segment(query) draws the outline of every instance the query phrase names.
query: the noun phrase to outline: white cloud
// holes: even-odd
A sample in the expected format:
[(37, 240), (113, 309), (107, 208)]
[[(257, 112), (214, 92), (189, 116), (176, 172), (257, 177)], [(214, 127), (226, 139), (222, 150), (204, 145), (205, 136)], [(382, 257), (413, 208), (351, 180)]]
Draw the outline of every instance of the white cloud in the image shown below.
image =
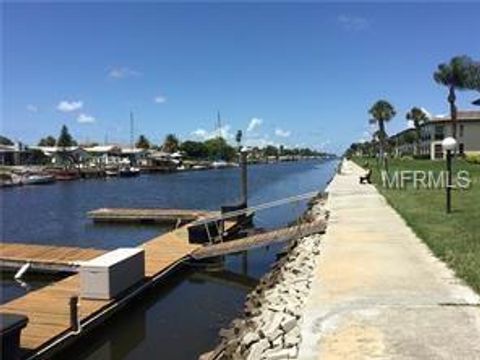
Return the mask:
[(197, 138), (204, 140), (208, 138), (209, 133), (204, 129), (199, 128), (191, 133), (191, 135)]
[(290, 137), (291, 133), (291, 131), (282, 130), (281, 128), (276, 128), (275, 131), (275, 135), (279, 137), (285, 137), (283, 138)]
[(72, 112), (81, 109), (83, 106), (83, 102), (81, 101), (69, 101), (63, 100), (65, 101), (61, 101), (57, 106), (57, 110), (64, 112)]
[(202, 141), (212, 139), (218, 137), (220, 134), (224, 139), (229, 140), (233, 140), (234, 136), (231, 132), (231, 126), (227, 124), (223, 126), (219, 129), (214, 130), (210, 132), (204, 129), (200, 128), (192, 132), (191, 135), (195, 138)]
[(38, 107), (34, 105), (30, 104), (29, 103), (26, 107), (27, 111), (35, 113), (38, 112)]
[(248, 127), (247, 128), (247, 132), (251, 132), (260, 127), (263, 122), (263, 119), (258, 118), (254, 117), (250, 120)]
[(94, 123), (96, 119), (93, 116), (82, 113), (78, 115), (77, 120), (78, 123)]
[(337, 20), (344, 29), (350, 31), (361, 31), (367, 29), (370, 25), (368, 20), (365, 18), (357, 16), (353, 16), (342, 14), (337, 17)]
[(161, 104), (166, 102), (167, 101), (166, 97), (165, 97), (161, 95), (154, 97), (154, 102), (158, 104)]
[(127, 67), (119, 67), (117, 68), (113, 68), (109, 71), (108, 76), (111, 78), (117, 79), (121, 79), (131, 77), (136, 77), (142, 75), (139, 71), (131, 69)]

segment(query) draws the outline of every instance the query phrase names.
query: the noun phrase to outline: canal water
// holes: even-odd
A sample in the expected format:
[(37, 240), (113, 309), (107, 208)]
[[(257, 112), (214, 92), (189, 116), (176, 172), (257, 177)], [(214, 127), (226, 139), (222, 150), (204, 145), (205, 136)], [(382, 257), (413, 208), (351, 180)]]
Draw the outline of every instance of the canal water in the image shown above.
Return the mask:
[[(90, 180), (59, 183), (48, 186), (28, 186), (1, 190), (1, 221), (2, 241), (41, 244), (53, 244), (111, 249), (123, 246), (135, 246), (169, 229), (152, 225), (97, 225), (88, 220), (85, 215), (87, 211), (102, 207), (137, 207), (190, 208), (216, 210), (222, 205), (235, 203), (239, 197), (239, 168), (217, 170), (145, 175), (135, 178), (121, 178)], [(114, 316), (74, 345), (59, 354), (58, 359), (195, 359), (202, 353), (211, 349), (216, 344), (218, 331), (241, 313), (245, 296), (270, 267), (281, 245), (277, 245), (225, 257), (223, 262), (212, 269), (194, 266), (188, 266), (166, 279), (162, 285), (153, 289), (125, 310)], [(299, 162), (249, 166), (249, 202), (250, 206), (312, 191), (321, 191), (334, 174), (337, 161), (306, 161)], [(306, 201), (258, 212), (255, 218), (255, 226), (269, 229), (286, 225), (301, 215), (306, 208)], [(27, 288), (11, 280), (11, 273), (2, 273), (0, 301), (5, 302), (26, 292)], [(45, 285), (48, 281), (40, 277), (31, 279), (29, 285), (34, 289)]]

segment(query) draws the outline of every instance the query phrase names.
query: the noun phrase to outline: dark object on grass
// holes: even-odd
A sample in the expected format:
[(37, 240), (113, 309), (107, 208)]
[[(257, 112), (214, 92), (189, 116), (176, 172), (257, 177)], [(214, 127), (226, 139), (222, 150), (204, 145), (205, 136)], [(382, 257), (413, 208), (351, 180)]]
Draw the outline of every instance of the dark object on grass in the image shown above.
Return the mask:
[(360, 184), (364, 184), (366, 181), (369, 184), (371, 184), (371, 180), (372, 170), (370, 169), (368, 169), (367, 173), (364, 175), (359, 177), (359, 180)]

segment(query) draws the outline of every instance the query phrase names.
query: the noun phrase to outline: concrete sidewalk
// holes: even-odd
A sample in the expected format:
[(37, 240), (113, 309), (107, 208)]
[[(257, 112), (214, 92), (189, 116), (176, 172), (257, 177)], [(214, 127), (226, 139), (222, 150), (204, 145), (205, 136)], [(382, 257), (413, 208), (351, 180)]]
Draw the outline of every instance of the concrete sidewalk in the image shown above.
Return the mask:
[(341, 175), (337, 175), (329, 186), (329, 197), (327, 205), (331, 212), (327, 233), (322, 240), (321, 255), (317, 265), (315, 277), (305, 310), (299, 359), (480, 359), (480, 299), (473, 291), (456, 278), (450, 270), (434, 256), (372, 185), (360, 185), (357, 177), (365, 172), (352, 162), (344, 162)]

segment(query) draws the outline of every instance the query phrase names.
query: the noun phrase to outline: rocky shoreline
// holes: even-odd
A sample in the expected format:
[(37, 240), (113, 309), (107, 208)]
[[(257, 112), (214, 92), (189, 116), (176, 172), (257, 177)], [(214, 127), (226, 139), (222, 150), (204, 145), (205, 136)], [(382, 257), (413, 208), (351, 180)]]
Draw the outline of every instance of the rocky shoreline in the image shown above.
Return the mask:
[[(299, 345), (301, 341), (300, 326), (302, 319), (302, 311), (309, 292), (317, 258), (320, 252), (319, 248), (322, 234), (315, 234), (292, 241), (280, 255), (280, 259), (272, 265), (272, 270), (262, 277), (256, 287), (246, 298), (243, 318), (233, 320), (228, 328), (219, 330), (220, 343), (214, 350), (201, 356), (198, 360), (238, 360), (236, 359), (257, 360), (266, 359), (270, 360), (291, 359), (297, 359)], [(328, 218), (328, 211), (325, 207), (326, 198), (320, 195), (309, 203), (309, 208), (302, 218), (303, 222)]]

